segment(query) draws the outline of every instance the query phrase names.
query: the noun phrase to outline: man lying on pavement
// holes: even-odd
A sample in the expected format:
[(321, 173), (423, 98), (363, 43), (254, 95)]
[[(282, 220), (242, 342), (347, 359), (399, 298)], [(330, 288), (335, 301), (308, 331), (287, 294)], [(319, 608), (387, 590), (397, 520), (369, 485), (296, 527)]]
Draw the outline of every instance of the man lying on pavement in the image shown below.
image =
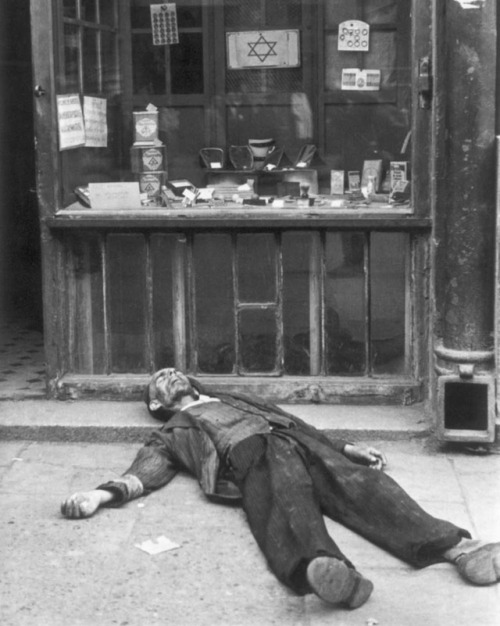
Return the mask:
[(373, 583), (358, 572), (327, 532), (323, 515), (328, 516), (417, 568), (445, 561), (453, 563), (464, 579), (475, 585), (487, 585), (500, 581), (500, 543), (487, 543), (472, 539), (468, 531), (426, 513), (395, 481), (382, 471), (387, 459), (378, 449), (331, 438), (298, 418), (261, 399), (225, 393), (208, 395), (197, 381), (172, 368), (166, 368), (154, 374), (145, 392), (149, 412), (164, 423), (139, 451), (130, 468), (119, 478), (105, 483), (90, 491), (76, 493), (61, 504), (62, 514), (73, 519), (92, 516), (101, 506), (118, 506), (166, 485), (180, 469), (195, 475), (206, 496), (215, 501), (240, 503), (246, 514), (250, 528), (271, 569), (279, 580), (300, 595), (312, 592), (330, 604), (356, 608), (365, 603), (372, 593)]

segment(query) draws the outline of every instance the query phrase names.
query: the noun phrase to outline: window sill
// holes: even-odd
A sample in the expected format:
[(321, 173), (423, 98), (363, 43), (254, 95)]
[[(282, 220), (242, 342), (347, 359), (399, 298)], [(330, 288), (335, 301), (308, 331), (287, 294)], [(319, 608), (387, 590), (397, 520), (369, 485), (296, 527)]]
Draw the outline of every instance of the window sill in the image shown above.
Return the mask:
[[(379, 377), (375, 378), (359, 377), (308, 377), (302, 376), (262, 377), (204, 376), (198, 375), (197, 378), (207, 390), (234, 393), (249, 393), (268, 398), (277, 403), (302, 405), (313, 403), (317, 405), (339, 404), (388, 405), (411, 405), (422, 401), (424, 396), (424, 385), (422, 381), (409, 377)], [(116, 374), (104, 375), (66, 374), (59, 379), (51, 382), (55, 397), (61, 400), (93, 399), (108, 400), (139, 400), (143, 398), (144, 389), (151, 376), (144, 374)]]
[(190, 208), (139, 208), (106, 210), (88, 209), (76, 203), (44, 220), (46, 224), (52, 229), (91, 228), (145, 228), (149, 229), (180, 228), (216, 228), (227, 227), (250, 228), (256, 227), (285, 228), (315, 228), (319, 227), (412, 230), (427, 230), (432, 226), (429, 218), (416, 217), (410, 207), (393, 207), (383, 203), (373, 203), (369, 206), (358, 205), (354, 208), (336, 208), (317, 206), (302, 209), (292, 203), (283, 208), (276, 208), (269, 205), (263, 206), (232, 204), (226, 204), (222, 207), (212, 207), (208, 205), (200, 205)]

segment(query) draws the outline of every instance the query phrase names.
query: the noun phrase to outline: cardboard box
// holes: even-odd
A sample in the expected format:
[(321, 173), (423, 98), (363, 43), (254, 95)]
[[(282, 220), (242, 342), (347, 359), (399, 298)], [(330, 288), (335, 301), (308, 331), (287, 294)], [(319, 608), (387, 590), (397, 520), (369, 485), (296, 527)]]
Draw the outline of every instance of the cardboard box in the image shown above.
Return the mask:
[(150, 147), (142, 146), (132, 146), (130, 150), (132, 172), (137, 173), (163, 171), (167, 171), (166, 156), (166, 148), (163, 144), (159, 144)]

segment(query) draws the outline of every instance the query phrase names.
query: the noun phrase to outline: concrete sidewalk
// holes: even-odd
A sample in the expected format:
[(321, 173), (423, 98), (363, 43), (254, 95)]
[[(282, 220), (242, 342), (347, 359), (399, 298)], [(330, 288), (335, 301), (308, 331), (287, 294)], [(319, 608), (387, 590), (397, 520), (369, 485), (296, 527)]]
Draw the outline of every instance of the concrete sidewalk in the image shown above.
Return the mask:
[[(369, 601), (357, 611), (330, 608), (314, 596), (296, 597), (273, 578), (250, 533), (241, 510), (206, 502), (194, 479), (180, 474), (168, 487), (118, 509), (103, 509), (92, 519), (75, 521), (64, 520), (58, 511), (61, 499), (77, 490), (87, 489), (125, 470), (139, 447), (138, 443), (75, 443), (11, 440), (0, 444), (0, 515), (2, 530), (0, 565), (0, 623), (4, 626), (199, 626), (265, 626), (273, 624), (309, 626), (332, 624), (339, 626), (497, 626), (500, 622), (500, 586), (472, 587), (463, 582), (451, 565), (439, 564), (418, 572), (335, 523), (328, 520), (329, 530), (347, 556), (374, 582), (375, 590)], [(500, 540), (500, 456), (437, 451), (421, 437), (410, 441), (372, 441), (387, 452), (389, 463), (387, 470), (430, 512), (470, 529), (474, 536)], [(135, 544), (163, 535), (180, 545), (179, 549), (152, 556), (138, 549)]]

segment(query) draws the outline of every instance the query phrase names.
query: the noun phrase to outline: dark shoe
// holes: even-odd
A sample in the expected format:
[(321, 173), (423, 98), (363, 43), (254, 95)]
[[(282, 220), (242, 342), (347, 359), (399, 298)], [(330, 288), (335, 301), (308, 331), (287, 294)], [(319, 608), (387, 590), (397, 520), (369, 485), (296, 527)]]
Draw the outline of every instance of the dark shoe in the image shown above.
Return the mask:
[(482, 546), (468, 553), (459, 555), (454, 561), (460, 574), (468, 581), (477, 585), (487, 585), (492, 584), (500, 580), (500, 543), (490, 543)]
[(349, 567), (341, 560), (326, 556), (314, 558), (308, 565), (306, 575), (313, 592), (319, 597), (330, 604), (338, 604), (342, 603), (353, 609), (360, 607), (368, 600), (373, 590), (373, 583), (364, 577), (355, 570)]

